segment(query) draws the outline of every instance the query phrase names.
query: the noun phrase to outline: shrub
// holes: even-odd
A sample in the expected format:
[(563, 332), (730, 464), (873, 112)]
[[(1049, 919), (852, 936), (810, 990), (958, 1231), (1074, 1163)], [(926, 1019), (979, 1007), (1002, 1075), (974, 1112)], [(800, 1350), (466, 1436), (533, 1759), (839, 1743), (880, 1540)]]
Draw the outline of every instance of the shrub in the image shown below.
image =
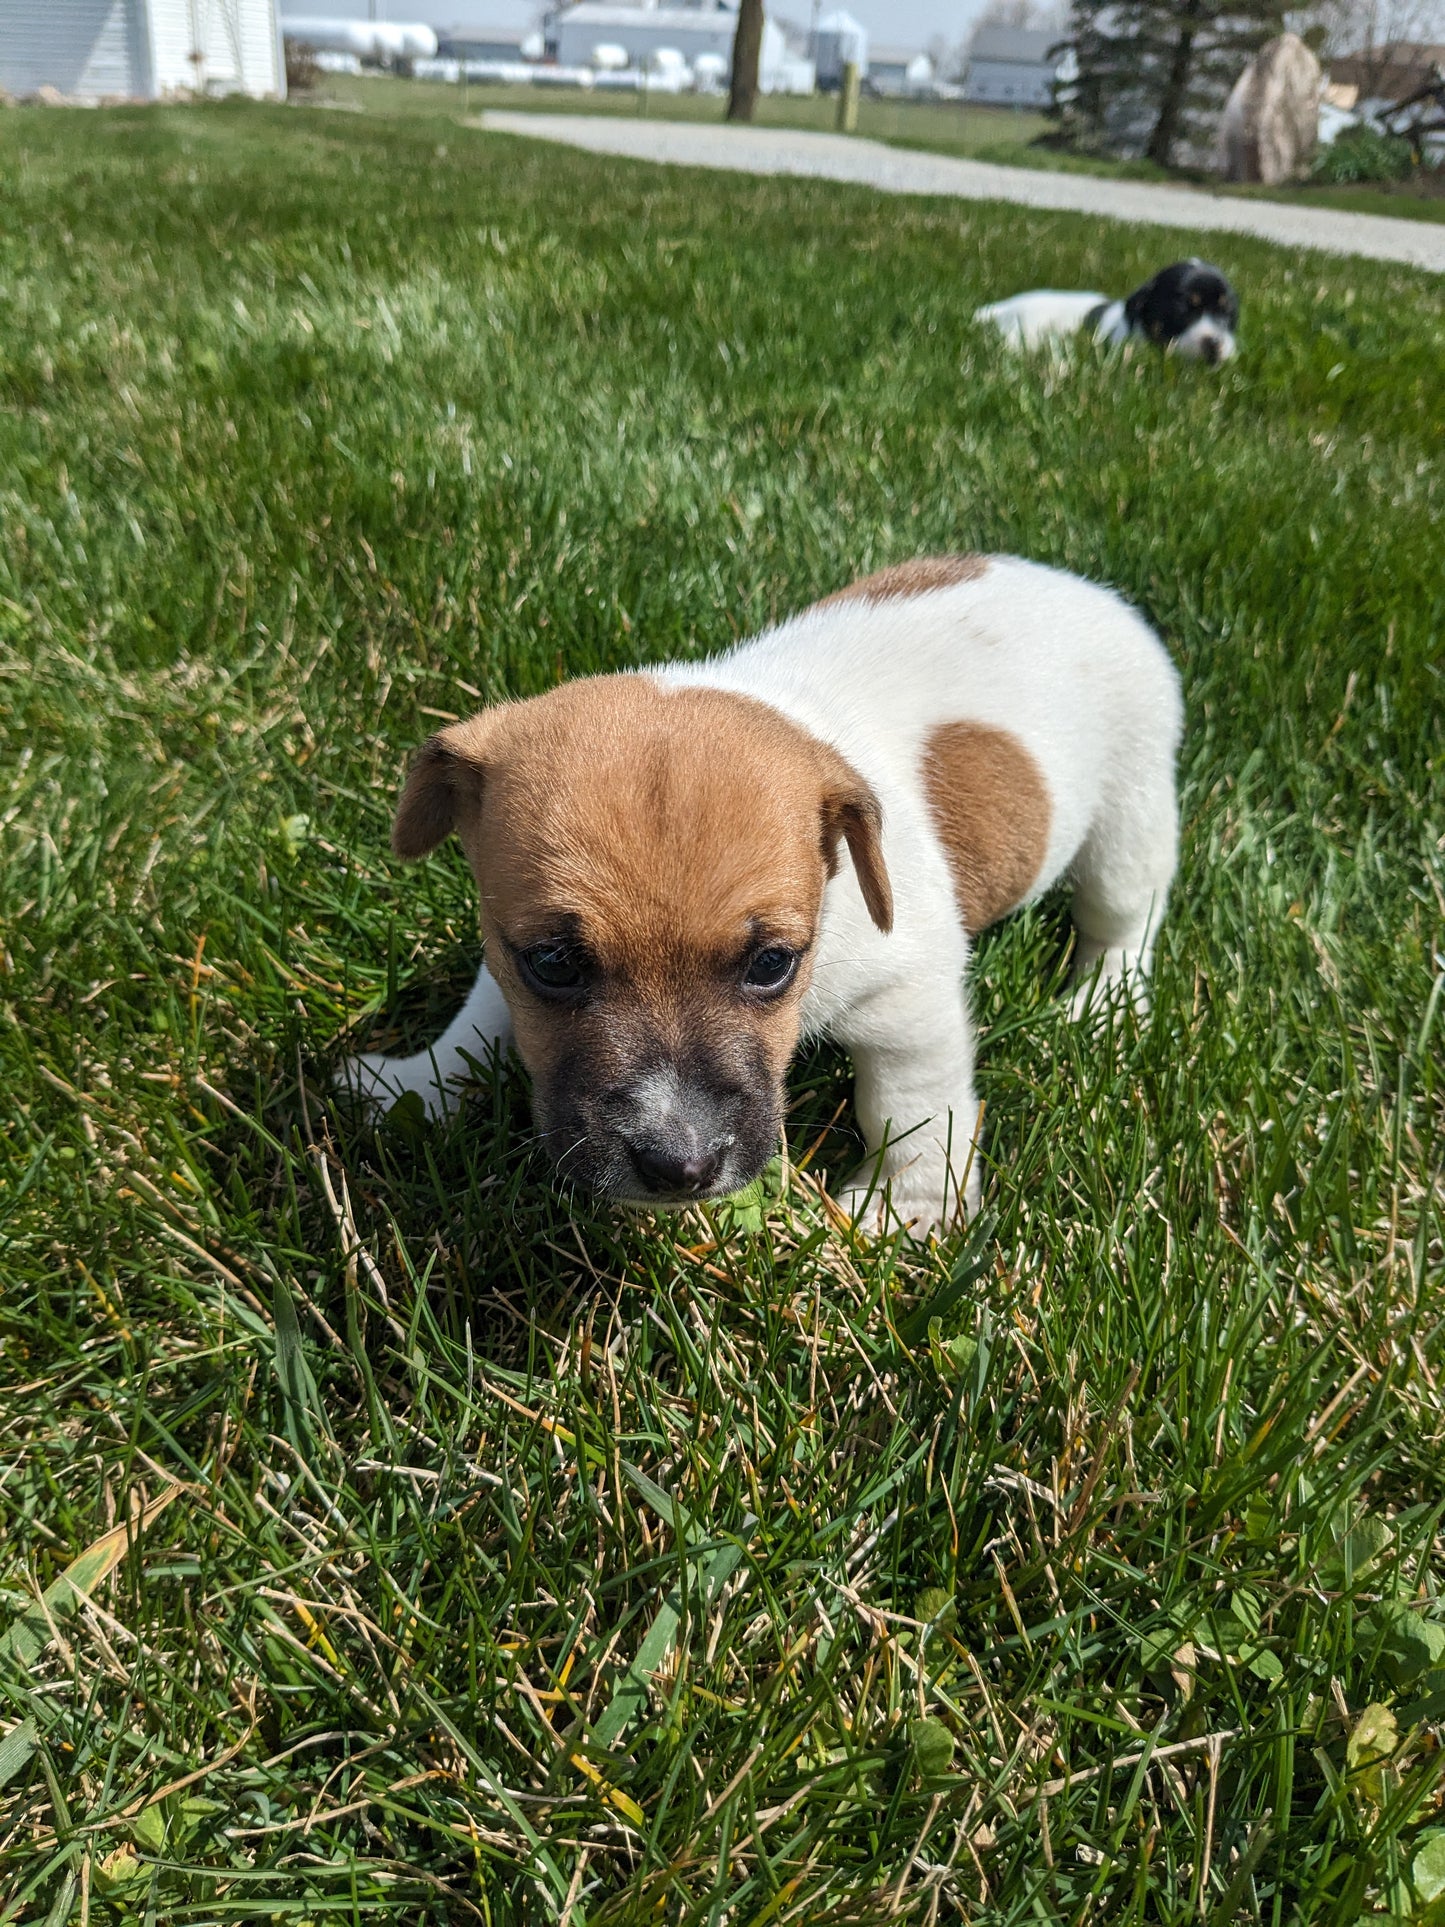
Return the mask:
[(1410, 172), (1413, 158), (1409, 141), (1362, 124), (1345, 129), (1333, 143), (1321, 149), (1311, 171), (1311, 179), (1320, 183), (1338, 185), (1368, 182), (1389, 182), (1401, 180)]
[(316, 85), (320, 72), (313, 51), (288, 37), (284, 40), (285, 70), (288, 95), (310, 92)]

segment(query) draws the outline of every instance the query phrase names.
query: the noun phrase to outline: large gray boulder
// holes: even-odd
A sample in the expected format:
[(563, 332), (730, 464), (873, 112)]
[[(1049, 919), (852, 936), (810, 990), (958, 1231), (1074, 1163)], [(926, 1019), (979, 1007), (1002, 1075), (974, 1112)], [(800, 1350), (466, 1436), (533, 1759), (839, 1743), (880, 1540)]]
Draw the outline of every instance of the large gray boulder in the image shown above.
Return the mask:
[(1316, 149), (1323, 78), (1319, 60), (1298, 35), (1286, 32), (1266, 44), (1237, 80), (1224, 109), (1217, 140), (1217, 166), (1226, 180), (1274, 185), (1296, 178), (1306, 170)]

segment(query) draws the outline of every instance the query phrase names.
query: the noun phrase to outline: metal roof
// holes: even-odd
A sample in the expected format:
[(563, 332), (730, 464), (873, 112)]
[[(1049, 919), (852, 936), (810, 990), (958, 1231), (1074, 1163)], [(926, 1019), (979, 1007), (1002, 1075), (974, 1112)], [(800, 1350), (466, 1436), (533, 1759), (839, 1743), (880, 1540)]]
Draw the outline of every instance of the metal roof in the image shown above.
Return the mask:
[(1049, 59), (1050, 49), (1058, 43), (1061, 34), (1055, 29), (1028, 29), (986, 24), (979, 27), (974, 36), (969, 51), (970, 61), (981, 60), (1025, 64), (1052, 65)]

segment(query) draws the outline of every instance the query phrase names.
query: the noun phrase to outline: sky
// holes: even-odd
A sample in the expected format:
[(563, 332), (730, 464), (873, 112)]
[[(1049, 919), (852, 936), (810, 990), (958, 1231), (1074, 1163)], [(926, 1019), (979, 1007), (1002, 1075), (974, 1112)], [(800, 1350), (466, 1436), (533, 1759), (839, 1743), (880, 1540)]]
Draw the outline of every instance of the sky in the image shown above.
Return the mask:
[(982, 10), (982, 0), (845, 0), (848, 10), (869, 30), (870, 38), (878, 44), (924, 47), (933, 36), (942, 35), (953, 45), (966, 36), (975, 16)]
[[(330, 15), (400, 19), (422, 18), (440, 25), (496, 26), (528, 29), (535, 23), (540, 10), (536, 0), (283, 0), (282, 13)], [(964, 37), (985, 0), (841, 0), (848, 10), (868, 28), (872, 40), (878, 45), (924, 47), (932, 37), (942, 34), (952, 45)], [(809, 24), (811, 0), (781, 0), (775, 11), (805, 27)], [(830, 10), (840, 0), (823, 0), (823, 11)]]
[[(528, 30), (536, 24), (543, 9), (538, 0), (282, 0), (281, 13), (402, 20), (422, 19), (438, 26), (491, 26)], [(953, 46), (965, 39), (987, 0), (840, 0), (867, 28), (874, 45), (922, 48), (939, 34)], [(1429, 37), (1432, 33), (1445, 34), (1445, 0), (1379, 0), (1380, 39)], [(767, 0), (770, 10), (806, 29), (811, 17), (812, 0)], [(841, 3), (837, 0), (819, 0), (823, 12)]]

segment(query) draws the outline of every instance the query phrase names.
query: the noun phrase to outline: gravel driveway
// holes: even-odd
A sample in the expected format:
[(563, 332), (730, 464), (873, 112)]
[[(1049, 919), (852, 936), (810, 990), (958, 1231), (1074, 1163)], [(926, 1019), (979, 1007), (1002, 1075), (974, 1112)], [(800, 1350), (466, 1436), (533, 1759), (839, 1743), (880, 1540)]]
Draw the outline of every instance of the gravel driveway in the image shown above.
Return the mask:
[(998, 201), (1197, 231), (1215, 230), (1249, 234), (1274, 243), (1403, 263), (1445, 273), (1445, 224), (1222, 196), (1199, 190), (1005, 166), (892, 148), (872, 141), (823, 133), (588, 116), (495, 112), (481, 116), (485, 129), (558, 142), (590, 151), (653, 161), (750, 173), (809, 176), (863, 184), (884, 192)]

